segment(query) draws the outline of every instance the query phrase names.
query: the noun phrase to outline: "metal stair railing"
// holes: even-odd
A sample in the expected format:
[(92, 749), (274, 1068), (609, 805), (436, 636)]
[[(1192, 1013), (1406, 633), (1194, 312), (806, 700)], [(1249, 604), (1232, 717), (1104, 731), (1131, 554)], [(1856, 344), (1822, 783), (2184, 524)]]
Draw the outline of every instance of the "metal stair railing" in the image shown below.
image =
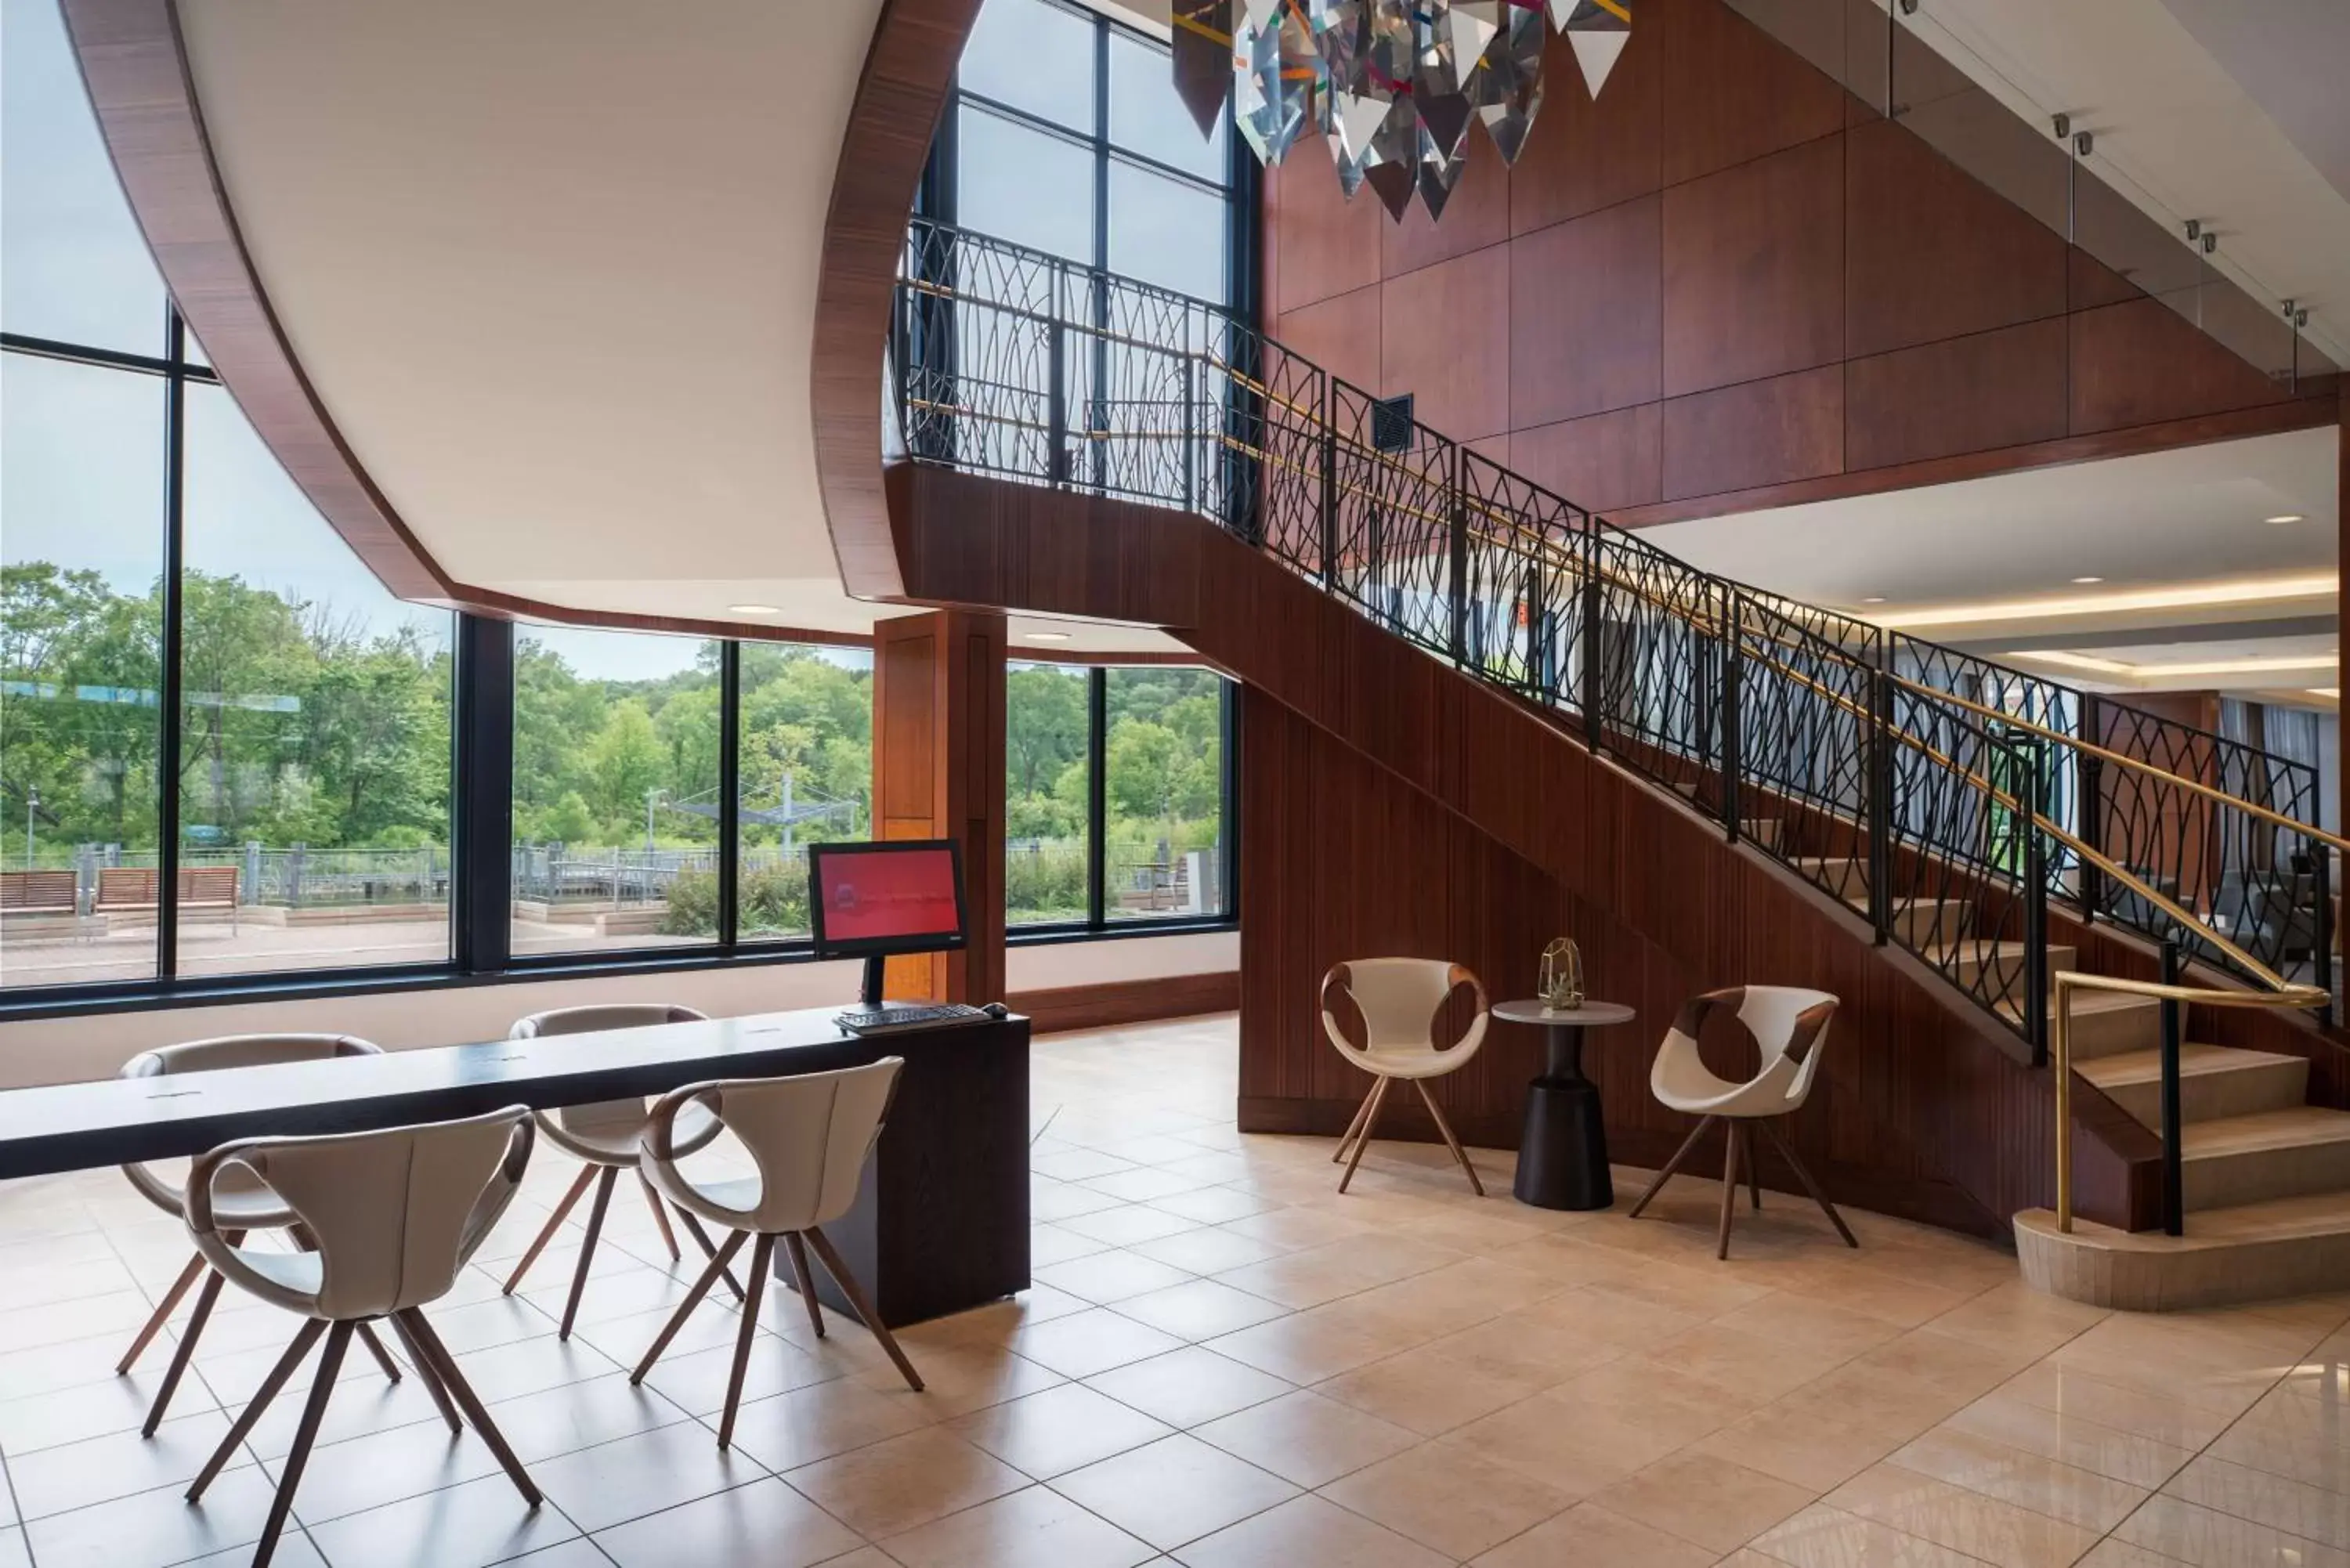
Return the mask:
[(1877, 939), (1907, 948), (2018, 1036), (2030, 1061), (2044, 1062), (2052, 997), (2046, 942), (2050, 907), (2182, 947), (2219, 971), (2331, 1012), (2333, 933), (2330, 852), (2350, 843), (2314, 827), (2315, 770), (2143, 710), (1701, 571), (1419, 422), (1390, 420), (1372, 397), (1212, 304), (946, 225), (917, 220), (909, 231), (887, 355), (901, 452), (910, 459), (1184, 510), (1205, 516), (1425, 651), (1546, 711), (1621, 766), (1684, 794), (1735, 840), (1769, 823), (1755, 846), (1867, 917)]

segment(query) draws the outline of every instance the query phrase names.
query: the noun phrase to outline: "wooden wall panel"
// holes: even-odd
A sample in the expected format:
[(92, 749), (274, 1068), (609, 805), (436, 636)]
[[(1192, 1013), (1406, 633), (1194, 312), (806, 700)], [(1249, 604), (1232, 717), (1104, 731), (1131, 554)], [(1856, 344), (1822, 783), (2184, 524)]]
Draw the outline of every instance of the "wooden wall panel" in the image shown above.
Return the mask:
[(1662, 390), (1669, 397), (1816, 367), (1842, 358), (1844, 337), (1844, 182), (1842, 139), (1830, 137), (1667, 190), (1662, 202)]
[[(2008, 190), (2040, 212), (2052, 211), (2040, 129), (1999, 119), (1981, 92), (1923, 54), (1899, 62), (1903, 105), (1893, 121), (1718, 0), (1644, 0), (1631, 39), (1601, 99), (1592, 101), (1564, 39), (1550, 40), (1546, 101), (1521, 160), (1507, 171), (1482, 140), (1445, 219), (1392, 224), (1368, 198), (1344, 203), (1320, 147), (1303, 147), (1268, 184), (1266, 246), (1273, 334), (1371, 390), (1417, 394), (1420, 416), (1439, 431), (1491, 451), (1505, 433), (1513, 465), (1577, 503), (1635, 527), (2334, 423), (2339, 406), (2333, 378), (2287, 392), (1936, 151), (1946, 144), (2002, 160)], [(2194, 266), (2174, 238), (2106, 202), (2086, 213), (2103, 254)], [(1806, 50), (1831, 62), (1882, 36), (1882, 6), (1805, 3), (1818, 24)], [(1739, 395), (1668, 409), (1668, 400), (1735, 389)], [(1801, 372), (1846, 365), (1841, 383)], [(1378, 331), (1365, 325), (1378, 283)], [(1882, 99), (1882, 71), (1861, 86)]]
[(1522, 430), (1657, 400), (1661, 388), (1661, 202), (1647, 196), (1524, 235), (1509, 245), (1509, 417), (1512, 429)]

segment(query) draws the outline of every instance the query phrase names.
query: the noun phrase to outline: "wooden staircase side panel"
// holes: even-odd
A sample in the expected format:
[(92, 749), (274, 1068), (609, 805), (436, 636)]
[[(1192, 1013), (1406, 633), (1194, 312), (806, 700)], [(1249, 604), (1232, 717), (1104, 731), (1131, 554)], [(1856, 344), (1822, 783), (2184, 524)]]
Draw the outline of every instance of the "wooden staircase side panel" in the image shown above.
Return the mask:
[[(1584, 944), (1594, 992), (1631, 1002), (1641, 1020), (1589, 1051), (1619, 1159), (1659, 1163), (1687, 1129), (1648, 1096), (1646, 1078), (1656, 1041), (1688, 994), (1708, 987), (1765, 981), (1821, 986), (1846, 999), (1819, 1088), (1791, 1132), (1838, 1199), (1988, 1235), (2005, 1235), (2008, 1216), (2054, 1197), (2047, 1076), (2012, 1059), (2012, 1044), (1914, 958), (1871, 945), (1860, 918), (1651, 787), (1601, 762), (1505, 694), (1454, 672), (1201, 518), (932, 468), (899, 466), (889, 480), (910, 597), (1162, 626), (1242, 680), (1242, 1126), (1254, 1130), (1341, 1132), (1360, 1097), (1358, 1078), (1323, 1040), (1315, 987), (1332, 962), (1386, 951), (1449, 957), (1476, 968), (1493, 995), (1529, 993), (1541, 946), (1564, 932)], [(1483, 1054), (1438, 1090), (1466, 1138), (1514, 1147), (1524, 1083), (1540, 1066), (1533, 1032), (1497, 1028)], [(2111, 1106), (2111, 1122), (2080, 1139), (2076, 1180), (2081, 1211), (2125, 1228), (2147, 1222), (2148, 1134)], [(1389, 1132), (1434, 1138), (1424, 1113), (1389, 1107)], [(1794, 1187), (1766, 1161), (1766, 1182)]]

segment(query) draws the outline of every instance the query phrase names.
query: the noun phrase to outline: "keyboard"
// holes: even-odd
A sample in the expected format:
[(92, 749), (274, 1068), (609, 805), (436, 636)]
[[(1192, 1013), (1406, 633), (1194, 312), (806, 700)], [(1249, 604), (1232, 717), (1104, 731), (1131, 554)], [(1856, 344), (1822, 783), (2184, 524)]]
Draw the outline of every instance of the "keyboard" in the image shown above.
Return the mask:
[(841, 1027), (858, 1034), (889, 1033), (919, 1028), (991, 1022), (989, 1016), (982, 1008), (958, 1003), (889, 1005), (875, 1008), (857, 1008), (837, 1014), (834, 1022)]

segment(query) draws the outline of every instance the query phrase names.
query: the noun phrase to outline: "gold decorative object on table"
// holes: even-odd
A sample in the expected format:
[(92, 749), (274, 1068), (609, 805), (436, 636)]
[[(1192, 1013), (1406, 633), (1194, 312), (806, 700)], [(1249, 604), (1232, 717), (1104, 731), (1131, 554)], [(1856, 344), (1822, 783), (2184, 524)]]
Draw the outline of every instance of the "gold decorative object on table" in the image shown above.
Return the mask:
[(1549, 943), (1541, 955), (1537, 991), (1544, 1009), (1551, 1012), (1570, 1012), (1581, 1008), (1585, 999), (1583, 966), (1577, 944), (1570, 938), (1561, 937)]

